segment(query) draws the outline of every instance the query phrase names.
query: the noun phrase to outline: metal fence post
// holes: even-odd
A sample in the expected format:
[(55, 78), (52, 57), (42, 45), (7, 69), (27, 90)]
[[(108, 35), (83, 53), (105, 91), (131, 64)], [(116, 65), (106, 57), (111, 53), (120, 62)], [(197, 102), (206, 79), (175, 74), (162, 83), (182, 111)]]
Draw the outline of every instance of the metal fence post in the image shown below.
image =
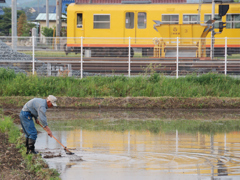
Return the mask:
[(81, 75), (81, 80), (83, 77), (83, 38), (81, 35), (81, 71), (80, 69)]
[(33, 60), (32, 61), (32, 71), (34, 76), (35, 68), (35, 38), (33, 34), (32, 39), (32, 46), (33, 50), (32, 54), (33, 52), (32, 56)]
[(227, 37), (225, 37), (225, 75), (227, 75)]
[(130, 78), (130, 73), (131, 69), (130, 71), (131, 63), (131, 39), (129, 36), (129, 43), (128, 56), (128, 62), (129, 60), (128, 69), (128, 75)]
[(178, 80), (178, 75), (179, 61), (179, 37), (177, 37), (177, 48), (176, 61), (176, 77)]

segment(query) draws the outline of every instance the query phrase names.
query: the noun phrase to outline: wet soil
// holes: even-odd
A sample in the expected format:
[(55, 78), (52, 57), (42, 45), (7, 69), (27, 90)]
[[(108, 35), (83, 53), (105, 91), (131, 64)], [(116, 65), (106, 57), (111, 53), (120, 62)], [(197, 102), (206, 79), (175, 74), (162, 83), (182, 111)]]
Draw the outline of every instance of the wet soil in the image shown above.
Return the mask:
[[(125, 118), (126, 119), (154, 119), (158, 118), (171, 119), (214, 119), (239, 119), (239, 115), (237, 111), (240, 107), (240, 98), (221, 98), (213, 97), (189, 98), (155, 97), (157, 98), (139, 97), (113, 98), (114, 97), (100, 98), (87, 98), (65, 97), (58, 97), (58, 107), (49, 109), (47, 112), (52, 111), (57, 113), (49, 113), (50, 119), (74, 119), (78, 118), (93, 119), (97, 118), (108, 119), (112, 118), (117, 119)], [(24, 104), (34, 97), (24, 97), (13, 96), (9, 97), (0, 97), (0, 105), (4, 110), (4, 115), (13, 117), (15, 123), (20, 123), (19, 114)]]
[(58, 157), (62, 157), (61, 153), (55, 154), (51, 152), (44, 152), (44, 154), (41, 152), (43, 154), (43, 158), (51, 158)]
[[(62, 108), (47, 109), (47, 117), (49, 121), (60, 120), (76, 120), (80, 119), (93, 120), (120, 120), (124, 119), (129, 120), (140, 120), (138, 119), (147, 120), (162, 120), (160, 119), (169, 120), (227, 120), (240, 120), (240, 114), (238, 109), (179, 109), (163, 109), (159, 110), (145, 109), (146, 110), (140, 109), (131, 110), (117, 109), (111, 109), (109, 110), (104, 108), (98, 109), (82, 109), (68, 108), (70, 109)], [(4, 107), (3, 112), (5, 116), (11, 116), (15, 124), (20, 124), (19, 114), (22, 108), (10, 109), (5, 109)], [(42, 133), (39, 130), (38, 133)]]
[[(240, 98), (216, 97), (206, 97), (194, 98), (172, 97), (129, 97), (119, 98), (115, 97), (95, 98), (88, 98), (66, 97), (58, 97), (58, 107), (61, 108), (89, 109), (97, 109), (101, 108), (112, 109), (205, 109), (203, 108), (212, 109), (235, 109), (240, 108)], [(24, 97), (12, 96), (10, 97), (0, 97), (0, 107), (7, 108), (21, 108), (26, 102), (30, 100), (35, 97)], [(46, 98), (45, 96), (41, 98)]]
[[(236, 110), (240, 108), (240, 98), (218, 98), (214, 97), (194, 98), (174, 98), (170, 97), (150, 98), (145, 97), (133, 98), (129, 97), (123, 98), (82, 98), (58, 97), (58, 108), (49, 110), (48, 118), (52, 120), (57, 119), (76, 119), (80, 117), (87, 119), (113, 119), (157, 119), (161, 118), (168, 119), (209, 119), (213, 120), (222, 119), (239, 119), (239, 114)], [(3, 133), (0, 133), (0, 173), (2, 179), (39, 179), (36, 175), (26, 170), (26, 166), (21, 155), (16, 148), (14, 144), (9, 144), (7, 135)], [(27, 101), (34, 97), (0, 97), (0, 108), (3, 108), (4, 115), (11, 116), (16, 124), (20, 124), (19, 114), (22, 107)], [(51, 154), (45, 154), (45, 158), (61, 157), (61, 155), (55, 155)], [(234, 111), (229, 112), (230, 109)]]
[(27, 179), (25, 180), (40, 179), (35, 174), (27, 170), (26, 165), (23, 160), (20, 152), (17, 151), (20, 150), (16, 148), (14, 144), (9, 143), (8, 138), (8, 136), (4, 133), (0, 133), (0, 145), (1, 143), (0, 150), (0, 169), (1, 179), (11, 179), (18, 180)]

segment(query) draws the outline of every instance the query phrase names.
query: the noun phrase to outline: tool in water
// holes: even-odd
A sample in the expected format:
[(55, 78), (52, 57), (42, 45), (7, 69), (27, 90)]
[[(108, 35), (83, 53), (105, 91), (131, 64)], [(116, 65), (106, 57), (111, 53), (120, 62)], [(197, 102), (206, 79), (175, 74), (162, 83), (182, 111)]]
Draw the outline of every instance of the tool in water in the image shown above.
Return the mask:
[[(66, 153), (66, 154), (71, 155), (75, 154), (66, 148), (68, 147), (66, 147), (57, 139), (52, 135), (53, 138), (63, 147), (64, 147), (64, 149)], [(38, 124), (47, 132), (47, 130), (43, 127), (41, 123)]]

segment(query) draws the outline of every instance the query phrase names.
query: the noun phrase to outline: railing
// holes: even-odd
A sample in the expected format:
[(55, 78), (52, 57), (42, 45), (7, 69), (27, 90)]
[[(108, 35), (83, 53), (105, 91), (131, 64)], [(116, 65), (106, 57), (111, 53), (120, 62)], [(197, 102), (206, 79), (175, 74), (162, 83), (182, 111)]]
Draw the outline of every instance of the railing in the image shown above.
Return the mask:
[[(221, 73), (227, 75), (240, 75), (240, 38), (236, 39), (230, 38), (215, 38), (214, 49), (210, 49), (211, 38), (202, 39), (186, 38), (103, 38), (87, 38), (83, 37), (75, 38), (51, 38), (23, 37), (0, 37), (0, 67), (14, 69), (15, 72), (21, 72), (27, 74), (36, 74), (40, 76), (73, 76), (83, 78), (84, 76), (107, 75), (119, 75), (123, 74), (129, 76), (144, 74), (155, 72), (170, 76), (184, 76), (188, 74), (199, 74), (211, 72)], [(210, 51), (213, 51), (214, 57), (210, 58)]]

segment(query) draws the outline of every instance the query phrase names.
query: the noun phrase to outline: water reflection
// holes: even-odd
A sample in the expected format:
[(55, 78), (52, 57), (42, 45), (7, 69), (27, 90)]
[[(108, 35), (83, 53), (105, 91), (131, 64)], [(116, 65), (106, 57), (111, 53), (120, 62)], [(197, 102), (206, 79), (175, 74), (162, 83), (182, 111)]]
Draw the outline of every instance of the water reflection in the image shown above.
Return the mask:
[(211, 110), (164, 110), (158, 111), (154, 110), (122, 111), (92, 110), (66, 110), (56, 109), (47, 111), (47, 116), (49, 121), (49, 125), (53, 131), (54, 136), (76, 154), (83, 157), (81, 158), (86, 161), (78, 162), (71, 161), (70, 157), (64, 153), (63, 149), (55, 140), (48, 137), (46, 133), (40, 133), (36, 145), (38, 150), (44, 153), (49, 151), (62, 154), (61, 158), (46, 159), (50, 167), (58, 169), (61, 174), (61, 179), (85, 179), (90, 180), (94, 179), (135, 180), (155, 179), (168, 180), (233, 180), (240, 179), (240, 161), (239, 157), (240, 151), (240, 146), (239, 142), (240, 136), (240, 115), (238, 111), (220, 110), (215, 111)]
[[(129, 131), (91, 130), (86, 130), (78, 128), (68, 131), (54, 131), (53, 134), (64, 144), (69, 148), (73, 148), (76, 154), (82, 156), (85, 161), (72, 164), (67, 156), (61, 158), (47, 159), (49, 163), (50, 167), (56, 168), (62, 172), (62, 179), (147, 179), (194, 179), (240, 179), (239, 158), (240, 148), (239, 143), (240, 135), (240, 131), (218, 134), (204, 134), (199, 132), (191, 133), (180, 132), (177, 130), (169, 132), (164, 132), (154, 133), (147, 130), (143, 131), (129, 130)], [(41, 151), (62, 151), (61, 147), (52, 139), (48, 138), (45, 133), (41, 133), (38, 138), (37, 145)]]

